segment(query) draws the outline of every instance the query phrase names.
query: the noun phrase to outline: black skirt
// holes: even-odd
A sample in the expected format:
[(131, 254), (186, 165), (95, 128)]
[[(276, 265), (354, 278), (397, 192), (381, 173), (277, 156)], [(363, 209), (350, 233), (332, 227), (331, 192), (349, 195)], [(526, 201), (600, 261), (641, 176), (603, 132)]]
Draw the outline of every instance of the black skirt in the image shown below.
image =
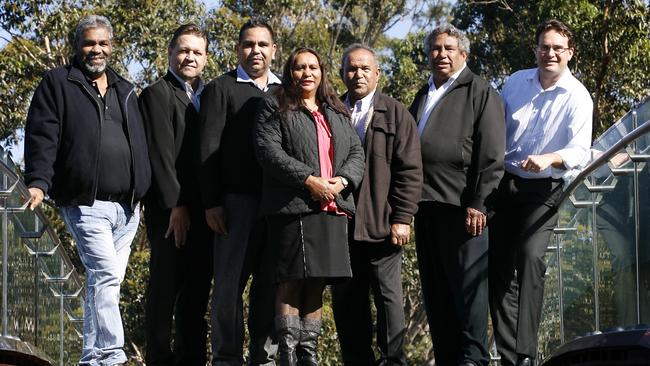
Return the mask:
[(312, 278), (328, 278), (330, 283), (334, 282), (338, 279), (350, 278), (352, 276), (349, 255), (347, 233), (348, 218), (325, 212), (320, 212), (304, 215), (273, 215), (267, 216), (268, 236), (274, 252), (276, 267), (276, 278), (279, 282), (290, 280)]

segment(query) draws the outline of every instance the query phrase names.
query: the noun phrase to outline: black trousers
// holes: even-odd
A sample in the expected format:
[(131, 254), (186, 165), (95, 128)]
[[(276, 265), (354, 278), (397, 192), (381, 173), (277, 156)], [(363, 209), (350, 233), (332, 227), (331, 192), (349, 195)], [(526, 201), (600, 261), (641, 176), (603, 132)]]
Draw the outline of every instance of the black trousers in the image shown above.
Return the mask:
[(503, 366), (514, 365), (519, 354), (535, 358), (537, 354), (537, 336), (541, 315), (546, 265), (544, 258), (552, 231), (557, 223), (556, 199), (562, 194), (562, 181), (548, 178), (544, 179), (525, 179), (506, 173), (499, 187), (496, 211), (490, 222), (490, 245), (489, 266), (490, 306), (496, 342)]
[(422, 202), (416, 215), (415, 226), (417, 256), (423, 295), (437, 366), (454, 365), (470, 361), (478, 365), (488, 365), (489, 359), (487, 335), (488, 311), (488, 237), (487, 228), (480, 236), (471, 236), (465, 229), (466, 210), (461, 207), (433, 202)]
[[(389, 237), (385, 242), (377, 243), (350, 241), (349, 248), (353, 278), (343, 283), (331, 286), (333, 305), (333, 311), (344, 364), (350, 366), (377, 365), (406, 365), (406, 359), (403, 348), (404, 344), (405, 326), (401, 272), (402, 248), (391, 244)], [(380, 353), (379, 360), (375, 356), (372, 345), (374, 331), (370, 305), (370, 290), (372, 293), (377, 315), (377, 343)]]
[[(151, 248), (150, 261), (150, 278), (146, 293), (145, 316), (146, 360), (147, 365), (166, 365), (205, 366), (206, 360), (207, 323), (205, 318), (212, 279), (212, 266), (213, 234), (206, 224), (203, 209), (198, 209), (191, 212), (191, 224), (187, 239), (186, 245), (180, 249), (175, 247), (173, 235), (166, 239), (165, 234), (169, 224), (170, 210), (162, 209), (153, 204), (147, 204), (145, 211), (147, 233)], [(175, 350), (171, 350), (172, 336), (172, 322), (174, 330), (173, 342)]]

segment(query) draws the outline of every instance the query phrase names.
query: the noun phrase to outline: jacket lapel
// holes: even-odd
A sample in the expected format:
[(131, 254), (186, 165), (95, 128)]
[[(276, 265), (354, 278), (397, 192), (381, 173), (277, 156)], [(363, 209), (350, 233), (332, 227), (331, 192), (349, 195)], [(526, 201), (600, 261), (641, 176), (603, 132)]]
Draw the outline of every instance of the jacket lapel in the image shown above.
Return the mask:
[(187, 107), (191, 102), (190, 98), (188, 97), (183, 85), (180, 82), (169, 70), (164, 79), (173, 86), (173, 91), (176, 98), (180, 101), (183, 106)]
[[(468, 83), (472, 80), (472, 73), (467, 66), (465, 68), (458, 77), (440, 98), (430, 113), (423, 131), (422, 130), (422, 135), (424, 135), (426, 130), (431, 128), (430, 127), (434, 124), (434, 120), (437, 119), (437, 112), (439, 108), (444, 102), (447, 96), (457, 88), (464, 85)], [(418, 122), (421, 115), (423, 107), (426, 102), (427, 93), (424, 94), (424, 98), (421, 102), (419, 107)]]

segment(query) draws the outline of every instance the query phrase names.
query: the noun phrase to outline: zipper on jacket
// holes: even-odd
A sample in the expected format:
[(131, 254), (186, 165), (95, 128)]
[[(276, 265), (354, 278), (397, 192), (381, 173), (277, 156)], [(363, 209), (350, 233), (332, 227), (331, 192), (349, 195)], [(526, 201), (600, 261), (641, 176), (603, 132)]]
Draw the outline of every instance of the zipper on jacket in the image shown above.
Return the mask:
[(104, 120), (102, 109), (99, 103), (95, 98), (93, 93), (80, 81), (76, 79), (70, 79), (79, 84), (86, 92), (90, 96), (94, 103), (97, 108), (98, 113), (99, 117), (100, 123), (98, 134), (99, 139), (99, 148), (97, 151), (95, 162), (95, 178), (93, 182), (93, 195), (91, 201), (91, 205), (94, 204), (98, 188), (98, 174), (99, 170), (98, 168), (99, 162), (99, 158), (101, 154), (101, 144), (102, 128)]
[(131, 126), (128, 119), (128, 101), (131, 95), (135, 93), (135, 88), (132, 88), (130, 92), (127, 95), (122, 110), (127, 127), (127, 131), (128, 135), (127, 138), (129, 142), (131, 159), (132, 164), (130, 173), (132, 177), (132, 183), (130, 203), (131, 210), (134, 210), (135, 190), (136, 184), (135, 180), (136, 180), (135, 168), (134, 148), (132, 139), (132, 135)]

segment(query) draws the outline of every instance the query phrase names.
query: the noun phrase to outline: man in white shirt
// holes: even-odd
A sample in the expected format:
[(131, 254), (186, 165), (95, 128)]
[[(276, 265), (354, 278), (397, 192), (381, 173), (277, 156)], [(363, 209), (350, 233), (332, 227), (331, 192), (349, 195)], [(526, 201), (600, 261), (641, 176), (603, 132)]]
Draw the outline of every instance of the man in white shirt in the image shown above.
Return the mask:
[(429, 83), (419, 90), (410, 109), (419, 126), (423, 170), (423, 187), (415, 222), (416, 247), (421, 285), (437, 366), (487, 366), (489, 362), (487, 333), (488, 317), (488, 228), (486, 222), (492, 199), (502, 177), (505, 140), (504, 112), (501, 98), (488, 82), (475, 74), (465, 65), (470, 49), (469, 40), (463, 32), (450, 25), (436, 28), (424, 41), (432, 73)]
[(542, 23), (537, 29), (535, 54), (538, 67), (514, 73), (505, 83), (502, 94), (506, 110), (506, 138), (505, 175), (500, 185), (495, 215), (490, 223), (490, 305), (498, 351), (501, 356), (501, 365), (534, 366), (537, 352), (537, 334), (540, 320), (546, 266), (544, 256), (552, 231), (557, 222), (557, 200), (562, 192), (563, 178), (566, 172), (579, 167), (590, 147), (591, 139), (593, 103), (587, 90), (571, 73), (567, 66), (574, 53), (572, 34), (567, 26), (556, 20), (550, 20)]

